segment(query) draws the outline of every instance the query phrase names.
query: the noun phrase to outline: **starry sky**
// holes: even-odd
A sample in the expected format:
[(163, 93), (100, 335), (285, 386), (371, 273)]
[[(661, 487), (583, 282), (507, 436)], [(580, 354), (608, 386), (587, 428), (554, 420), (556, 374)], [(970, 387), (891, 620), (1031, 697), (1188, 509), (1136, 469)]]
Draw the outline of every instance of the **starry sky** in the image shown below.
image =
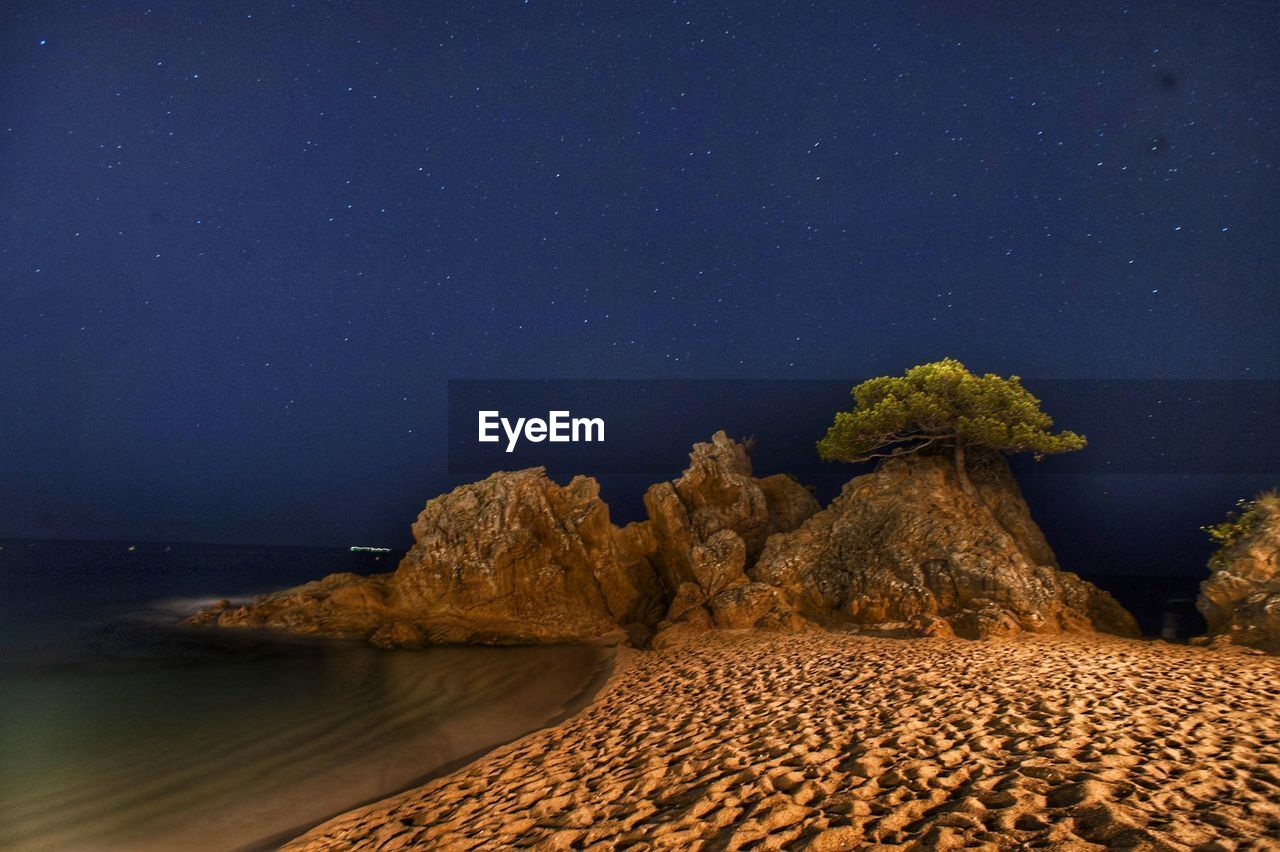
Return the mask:
[[(1273, 3), (949, 3), (529, 3), (5, 3), (0, 19), (0, 536), (332, 544), (408, 542), (408, 523), (426, 498), (459, 483), (445, 465), (446, 380), (460, 378), (866, 378), (951, 354), (975, 369), (1046, 379), (1280, 379), (1277, 223), (1277, 11)], [(1116, 535), (1186, 547), (1238, 498), (1276, 482), (1275, 470), (1251, 475), (1169, 474), (1038, 489), (1032, 505), (1056, 515), (1056, 546), (1072, 548), (1066, 516), (1116, 518)], [(1160, 422), (1142, 411), (1143, 438), (1159, 437)], [(672, 447), (672, 476), (688, 448)]]

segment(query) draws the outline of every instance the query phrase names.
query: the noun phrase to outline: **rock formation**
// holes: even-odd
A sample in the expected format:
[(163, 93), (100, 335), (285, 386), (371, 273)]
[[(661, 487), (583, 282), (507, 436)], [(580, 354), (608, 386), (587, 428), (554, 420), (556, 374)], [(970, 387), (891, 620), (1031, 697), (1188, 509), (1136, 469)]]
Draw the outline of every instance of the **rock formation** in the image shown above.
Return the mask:
[(1201, 583), (1197, 607), (1206, 618), (1209, 634), (1217, 642), (1257, 649), (1280, 655), (1280, 499), (1271, 493), (1258, 498), (1250, 508), (1251, 522), (1241, 537), (1218, 552), (1210, 562), (1211, 576)]
[(556, 642), (605, 636), (622, 627), (651, 623), (664, 598), (646, 556), (653, 544), (641, 531), (621, 532), (611, 523), (607, 506), (599, 498), (599, 485), (593, 478), (577, 476), (563, 489), (547, 478), (542, 467), (511, 473), (498, 474), (429, 502), (413, 526), (415, 542), (392, 577), (397, 604), (431, 626), (432, 641), (479, 641)]
[(721, 432), (692, 449), (689, 466), (678, 479), (653, 485), (643, 498), (649, 519), (620, 528), (612, 523), (595, 479), (579, 477), (560, 487), (539, 468), (496, 474), (429, 501), (413, 526), (415, 544), (393, 573), (367, 577), (340, 573), (236, 607), (225, 603), (194, 616), (193, 624), (282, 628), (297, 632), (366, 639), (383, 647), (408, 647), (431, 643), (545, 643), (609, 640), (661, 646), (683, 635), (713, 629), (769, 628), (801, 631), (817, 624), (874, 627), (918, 635), (1001, 636), (1016, 632), (1103, 631), (1136, 636), (1135, 622), (1108, 594), (1059, 569), (1001, 457), (975, 457), (972, 476), (979, 500), (963, 493), (948, 460), (930, 455), (892, 460), (849, 483), (840, 497), (824, 511), (802, 485), (786, 474), (756, 479), (746, 449)]
[(665, 610), (666, 597), (646, 556), (655, 548), (646, 530), (636, 524), (622, 530), (612, 524), (595, 479), (579, 476), (562, 488), (547, 478), (542, 467), (494, 475), (429, 501), (413, 526), (415, 544), (392, 574), (366, 578), (346, 573), (262, 598), (243, 608), (223, 607), (197, 615), (195, 623), (272, 627), (346, 637), (363, 636), (382, 646), (410, 646), (429, 643), (551, 643), (625, 637), (628, 629), (644, 634)]
[(385, 626), (384, 636), (389, 634), (395, 624), (388, 602), (388, 584), (391, 574), (364, 576), (351, 573), (337, 573), (297, 587), (261, 596), (248, 605), (235, 606), (225, 600), (194, 615), (188, 622), (200, 626), (240, 626), (282, 629), (297, 633), (322, 635), (340, 638), (370, 638), (374, 632)]
[(713, 627), (794, 626), (798, 623), (773, 589), (750, 584), (744, 571), (774, 531), (793, 529), (819, 507), (800, 483), (784, 475), (755, 480), (745, 448), (720, 433), (692, 450), (690, 467), (679, 480), (655, 485), (645, 497), (651, 519), (620, 528), (612, 524), (595, 479), (578, 476), (563, 488), (546, 477), (543, 467), (497, 474), (429, 501), (413, 526), (415, 543), (393, 573), (368, 577), (344, 573), (259, 598), (245, 607), (221, 603), (190, 620), (197, 625), (263, 627), (347, 638), (366, 638), (378, 646), (401, 647), (433, 643), (524, 644), (626, 639), (636, 645), (648, 644), (655, 627), (709, 628)]
[(801, 483), (784, 473), (763, 479), (754, 478), (747, 448), (720, 431), (707, 443), (694, 444), (689, 465), (678, 480), (654, 484), (643, 497), (656, 547), (652, 561), (672, 595), (672, 604), (659, 629), (664, 634), (712, 628), (798, 627), (801, 623), (772, 588), (751, 583), (745, 571), (754, 564), (770, 535), (794, 529), (820, 509), (815, 499)]
[(1030, 513), (1003, 458), (974, 454), (969, 467), (977, 497), (969, 497), (959, 485), (949, 457), (918, 455), (884, 461), (874, 472), (852, 480), (833, 503), (794, 532), (771, 537), (750, 575), (756, 581), (780, 587), (788, 603), (805, 617), (824, 625), (860, 625), (918, 635), (955, 635), (968, 638), (1002, 637), (1021, 631), (1041, 633), (1101, 631), (1134, 637), (1140, 633), (1133, 619), (1110, 595), (1058, 567), (1052, 552)]

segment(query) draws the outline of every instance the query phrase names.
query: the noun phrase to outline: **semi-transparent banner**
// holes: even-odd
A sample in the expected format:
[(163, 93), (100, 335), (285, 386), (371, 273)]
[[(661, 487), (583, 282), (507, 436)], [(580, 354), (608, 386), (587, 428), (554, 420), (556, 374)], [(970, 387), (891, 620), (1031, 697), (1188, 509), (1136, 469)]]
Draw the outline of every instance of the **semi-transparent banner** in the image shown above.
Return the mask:
[[(815, 446), (837, 411), (850, 409), (852, 380), (489, 380), (461, 379), (448, 382), (449, 472), (470, 475), (542, 465), (554, 470), (599, 474), (641, 474), (663, 476), (684, 466), (690, 445), (722, 430), (735, 439), (754, 438), (752, 454), (759, 470), (803, 473), (832, 466), (818, 459)], [(1086, 435), (1089, 445), (1082, 451), (1043, 460), (1054, 473), (1280, 474), (1280, 380), (1104, 380), (1024, 379), (1024, 385), (1039, 398), (1057, 426)]]

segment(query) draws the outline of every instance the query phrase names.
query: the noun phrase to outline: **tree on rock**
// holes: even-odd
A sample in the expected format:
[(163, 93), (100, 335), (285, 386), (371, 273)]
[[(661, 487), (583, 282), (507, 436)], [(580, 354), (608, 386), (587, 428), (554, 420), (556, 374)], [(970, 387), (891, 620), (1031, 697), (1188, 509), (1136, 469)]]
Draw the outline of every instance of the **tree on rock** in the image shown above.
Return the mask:
[(958, 479), (965, 493), (975, 493), (966, 469), (965, 449), (981, 446), (1005, 453), (1032, 452), (1038, 460), (1046, 455), (1078, 450), (1085, 446), (1085, 437), (1068, 431), (1050, 432), (1054, 420), (1041, 410), (1040, 401), (1022, 386), (1018, 376), (1004, 378), (993, 374), (975, 375), (957, 360), (949, 358), (911, 368), (903, 376), (874, 378), (853, 387), (854, 409), (837, 413), (824, 438), (816, 444), (822, 459), (855, 462), (900, 456), (925, 451), (952, 452)]
[(1221, 568), (1230, 564), (1232, 552), (1238, 544), (1253, 537), (1257, 531), (1275, 519), (1280, 519), (1280, 494), (1275, 489), (1261, 493), (1251, 500), (1241, 499), (1223, 521), (1202, 528), (1217, 545), (1217, 549), (1210, 559), (1210, 568)]

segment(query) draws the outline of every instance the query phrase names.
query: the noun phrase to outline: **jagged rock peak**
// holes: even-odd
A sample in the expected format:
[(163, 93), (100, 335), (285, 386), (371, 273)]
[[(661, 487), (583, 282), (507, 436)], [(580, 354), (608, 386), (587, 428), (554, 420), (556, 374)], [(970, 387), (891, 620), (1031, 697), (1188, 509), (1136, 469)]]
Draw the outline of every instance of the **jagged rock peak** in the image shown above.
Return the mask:
[(694, 582), (710, 594), (726, 586), (747, 582), (741, 572), (758, 558), (766, 539), (774, 533), (793, 529), (820, 509), (814, 497), (795, 479), (782, 473), (762, 480), (754, 477), (747, 448), (719, 430), (708, 443), (696, 443), (691, 451), (689, 466), (677, 480), (651, 485), (643, 499), (658, 546), (656, 563), (669, 587), (674, 589), (684, 582)]
[(754, 477), (747, 447), (719, 431), (706, 443), (696, 443), (690, 454), (690, 465), (677, 480), (651, 485), (644, 498), (650, 528), (657, 546), (652, 561), (672, 597), (671, 607), (659, 630), (668, 631), (679, 624), (683, 630), (718, 627), (793, 626), (797, 620), (771, 588), (749, 588), (747, 570), (754, 564), (770, 535), (794, 529), (820, 509), (814, 497), (795, 478), (782, 474), (760, 479)]

